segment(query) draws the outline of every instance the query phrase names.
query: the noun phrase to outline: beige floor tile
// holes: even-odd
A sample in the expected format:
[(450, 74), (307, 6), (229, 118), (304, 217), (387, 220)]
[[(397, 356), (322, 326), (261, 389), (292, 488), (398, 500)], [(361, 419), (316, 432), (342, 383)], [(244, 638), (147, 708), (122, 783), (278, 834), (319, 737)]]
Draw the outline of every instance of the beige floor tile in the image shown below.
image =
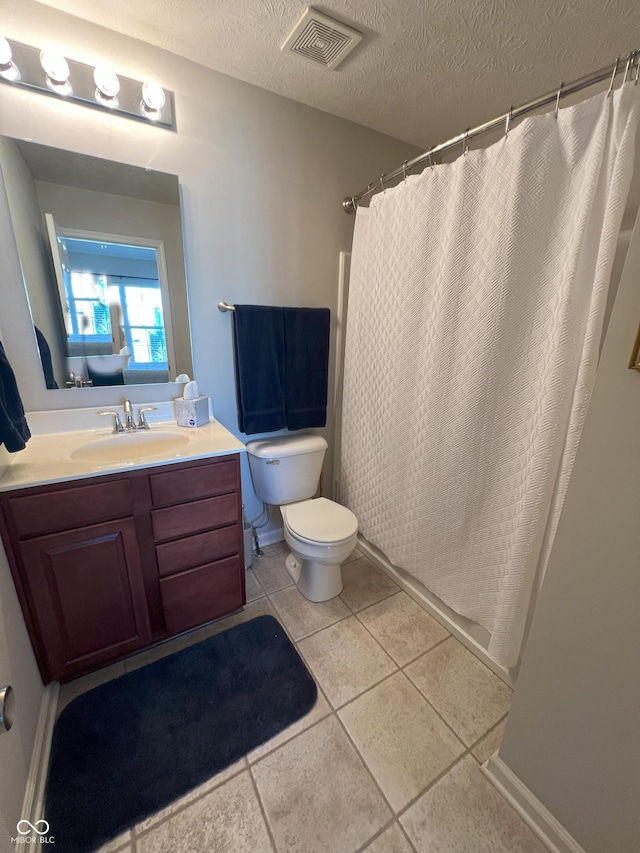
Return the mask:
[(142, 833), (184, 808), (199, 798), (230, 779), (248, 767), (246, 759), (242, 759), (234, 763), (183, 796), (177, 799), (166, 807), (137, 825), (135, 829), (137, 833)]
[(93, 689), (109, 681), (119, 677), (125, 674), (125, 667), (123, 662), (118, 662), (102, 668), (96, 671), (61, 685), (58, 699), (57, 716), (72, 701), (80, 695)]
[(284, 625), (293, 639), (297, 641), (312, 633), (328, 626), (349, 615), (350, 611), (342, 602), (339, 597), (323, 602), (311, 602), (302, 595), (295, 585), (273, 593), (269, 596)]
[(293, 585), (293, 580), (286, 570), (284, 564), (285, 558), (290, 551), (279, 542), (277, 547), (271, 546), (272, 550), (266, 550), (262, 557), (254, 557), (253, 565), (251, 570), (263, 589), (268, 594)]
[(402, 672), (398, 672), (339, 710), (339, 716), (387, 799), (396, 813), (402, 809), (422, 791), (464, 752), (464, 746), (445, 724), (417, 689)]
[(506, 717), (474, 746), (471, 751), (474, 756), (480, 764), (484, 764), (500, 747), (502, 740), (506, 723)]
[(363, 556), (361, 552), (356, 548), (355, 548), (346, 559), (342, 562), (343, 567), (346, 563), (348, 563)]
[(282, 539), (278, 541), (266, 546), (262, 548), (263, 552), (268, 556), (272, 555), (280, 551), (286, 551), (288, 554), (288, 547), (286, 541)]
[(508, 803), (484, 777), (474, 759), (468, 755), (407, 810), (400, 820), (418, 853), (501, 853), (547, 853), (546, 849)]
[(330, 714), (332, 710), (322, 692), (318, 687), (318, 697), (314, 706), (308, 714), (294, 724), (289, 726), (276, 736), (248, 754), (247, 758), (250, 763), (254, 763), (276, 748), (290, 740), (298, 734)]
[(249, 602), (264, 596), (265, 592), (256, 577), (252, 569), (250, 569), (245, 571), (246, 597), (246, 601)]
[(364, 849), (363, 853), (414, 853), (414, 849), (406, 837), (398, 823), (394, 823), (369, 845)]
[(358, 613), (358, 617), (399, 666), (403, 666), (449, 636), (449, 632), (404, 592), (400, 592)]
[(406, 667), (405, 672), (468, 746), (474, 743), (504, 716), (508, 710), (512, 691), (456, 639), (451, 637)]
[(391, 817), (390, 811), (336, 718), (332, 715), (296, 737), (251, 767), (275, 842), (278, 853), (352, 853), (366, 843)]
[(99, 848), (95, 853), (130, 853), (131, 849), (131, 833), (128, 829), (126, 832), (119, 835), (111, 841)]
[(392, 673), (397, 666), (355, 617), (351, 617), (300, 641), (298, 647), (324, 692), (334, 708), (340, 707)]
[(270, 615), (278, 618), (276, 613), (271, 603), (267, 597), (262, 597), (246, 604), (242, 610), (225, 618), (206, 626), (208, 630), (208, 636), (213, 636), (237, 625), (245, 623), (259, 616), (266, 615)]
[(392, 580), (365, 557), (357, 559), (342, 565), (343, 591), (340, 596), (343, 602), (355, 613), (397, 592), (399, 588)]
[(274, 853), (261, 810), (248, 772), (245, 771), (172, 816), (145, 834), (136, 837), (136, 853), (206, 853)]

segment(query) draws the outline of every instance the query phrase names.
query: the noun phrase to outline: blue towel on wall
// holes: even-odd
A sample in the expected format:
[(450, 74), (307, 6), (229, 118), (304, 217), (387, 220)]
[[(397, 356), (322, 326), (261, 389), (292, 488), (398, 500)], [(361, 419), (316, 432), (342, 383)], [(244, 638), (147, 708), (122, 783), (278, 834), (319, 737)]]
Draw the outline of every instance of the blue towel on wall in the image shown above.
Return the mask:
[(14, 373), (8, 360), (3, 346), (0, 341), (0, 445), (4, 443), (8, 451), (12, 453), (24, 449), (27, 442), (31, 436), (26, 420), (23, 406), (17, 385)]
[(330, 317), (330, 309), (293, 308), (236, 305), (233, 317), (236, 390), (239, 429), (246, 434), (277, 431), (286, 428), (293, 430), (324, 426), (326, 422)]
[(330, 330), (330, 309), (298, 308), (284, 308), (285, 361), (285, 384), (287, 428), (293, 430), (325, 426), (326, 416)]
[(265, 306), (236, 305), (233, 316), (236, 388), (239, 429), (246, 434), (275, 431), (286, 428), (285, 389), (284, 324), (282, 309)]

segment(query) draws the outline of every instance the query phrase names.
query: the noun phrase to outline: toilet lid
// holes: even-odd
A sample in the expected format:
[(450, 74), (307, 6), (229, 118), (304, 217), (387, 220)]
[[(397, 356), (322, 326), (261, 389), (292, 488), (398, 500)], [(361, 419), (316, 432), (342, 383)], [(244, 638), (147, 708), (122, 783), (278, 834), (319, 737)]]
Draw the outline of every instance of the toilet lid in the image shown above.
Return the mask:
[(286, 509), (286, 523), (291, 532), (309, 541), (328, 544), (343, 541), (356, 533), (358, 526), (357, 518), (349, 509), (323, 497), (288, 505)]

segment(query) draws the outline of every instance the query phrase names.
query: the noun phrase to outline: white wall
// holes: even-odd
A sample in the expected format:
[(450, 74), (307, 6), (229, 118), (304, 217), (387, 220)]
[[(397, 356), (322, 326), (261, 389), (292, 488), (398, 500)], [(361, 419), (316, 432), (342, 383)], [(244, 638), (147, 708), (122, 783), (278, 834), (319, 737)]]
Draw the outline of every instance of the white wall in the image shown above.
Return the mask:
[[(406, 144), (212, 71), (181, 58), (27, 0), (3, 0), (3, 31), (6, 36), (29, 44), (58, 46), (76, 60), (88, 62), (109, 61), (123, 74), (139, 79), (153, 78), (175, 92), (177, 133), (0, 84), (0, 133), (179, 175), (180, 180), (195, 374), (204, 393), (212, 397), (215, 416), (237, 434), (232, 358), (230, 316), (217, 311), (217, 301), (337, 307), (338, 251), (350, 249), (353, 219), (341, 211), (341, 199), (418, 152)], [(8, 300), (0, 291), (0, 312), (10, 312), (13, 321), (6, 334), (7, 350), (20, 360), (22, 384), (30, 409), (59, 407), (63, 391), (43, 393), (21, 335), (12, 333), (25, 323), (25, 309), (17, 282)], [(104, 405), (120, 402), (118, 389), (70, 391), (67, 405)], [(159, 385), (130, 389), (133, 402), (157, 398)], [(244, 468), (245, 496), (249, 516), (260, 511)], [(326, 434), (331, 444), (333, 410), (330, 402)], [(168, 399), (172, 389), (163, 387)]]
[(640, 791), (640, 528), (637, 517), (640, 492), (640, 372), (627, 369), (640, 318), (640, 226), (636, 225), (603, 349), (593, 394), (542, 591), (540, 595), (499, 756), (589, 853), (632, 853), (640, 849), (640, 821), (637, 814)]
[[(15, 691), (16, 709), (15, 722), (10, 731), (0, 734), (0, 850), (9, 850), (8, 838), (16, 835), (16, 824), (22, 817), (21, 812), (42, 698), (44, 691), (24, 622), (4, 549), (0, 542), (0, 687), (10, 684)], [(0, 475), (4, 472), (11, 456), (4, 447), (0, 445)]]

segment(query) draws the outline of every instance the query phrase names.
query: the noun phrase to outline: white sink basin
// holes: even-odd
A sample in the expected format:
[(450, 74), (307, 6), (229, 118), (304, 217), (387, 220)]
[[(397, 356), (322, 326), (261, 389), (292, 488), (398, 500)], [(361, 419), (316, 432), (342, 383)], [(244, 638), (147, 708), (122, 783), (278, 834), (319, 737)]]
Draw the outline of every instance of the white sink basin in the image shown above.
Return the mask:
[(179, 450), (190, 443), (189, 435), (150, 429), (152, 430), (106, 436), (83, 445), (73, 450), (70, 454), (70, 458), (76, 461), (102, 463), (134, 463)]

